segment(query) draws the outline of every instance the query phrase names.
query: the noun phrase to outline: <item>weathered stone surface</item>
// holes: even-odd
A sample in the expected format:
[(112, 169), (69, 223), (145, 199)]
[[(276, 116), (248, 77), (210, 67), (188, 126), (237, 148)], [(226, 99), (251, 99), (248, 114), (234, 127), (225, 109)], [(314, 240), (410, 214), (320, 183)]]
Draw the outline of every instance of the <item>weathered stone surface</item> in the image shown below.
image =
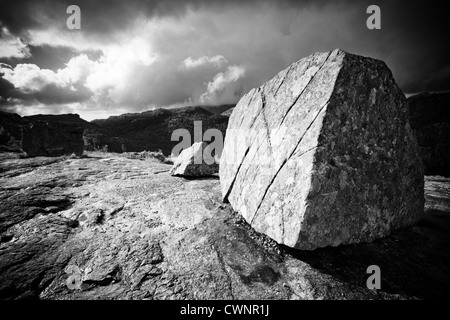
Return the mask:
[[(372, 242), (310, 251), (290, 250), (251, 228), (228, 204), (222, 204), (220, 187), (218, 179), (180, 179), (169, 175), (170, 166), (155, 159), (130, 159), (122, 155), (87, 152), (88, 157), (77, 159), (36, 157), (23, 159), (0, 153), (0, 299), (237, 299), (412, 299), (416, 298), (441, 299), (448, 297), (450, 290), (450, 218), (450, 179), (427, 177), (426, 189), (426, 218), (418, 225), (394, 232), (389, 236)], [(377, 291), (366, 289), (367, 267), (373, 264), (380, 266), (382, 273), (382, 288)], [(76, 285), (78, 279), (79, 288), (68, 288), (70, 276)]]
[(424, 93), (412, 96), (408, 98), (411, 127), (415, 135), (419, 146), (424, 168), (425, 175), (438, 175), (450, 177), (450, 92), (442, 93)]
[(214, 162), (211, 164), (206, 163), (203, 154), (205, 149), (209, 145), (205, 142), (197, 142), (190, 147), (182, 151), (175, 161), (170, 171), (171, 175), (195, 177), (209, 176), (218, 172), (218, 164), (212, 159), (208, 159)]
[(417, 146), (410, 129), (406, 99), (396, 84), (389, 69), (383, 62), (337, 50), (327, 53), (316, 53), (295, 63), (259, 88), (252, 90), (241, 99), (230, 117), (220, 164), (220, 177), (222, 196), (258, 231), (266, 234), (278, 242), (294, 248), (310, 250), (321, 247), (369, 241), (388, 235), (392, 230), (414, 224), (423, 215), (423, 174)]
[(81, 155), (84, 149), (83, 134), (84, 129), (80, 126), (69, 123), (59, 122), (50, 122), (39, 121), (22, 127), (22, 149), (26, 152), (29, 157), (40, 156), (54, 156), (69, 155), (73, 153), (77, 155)]

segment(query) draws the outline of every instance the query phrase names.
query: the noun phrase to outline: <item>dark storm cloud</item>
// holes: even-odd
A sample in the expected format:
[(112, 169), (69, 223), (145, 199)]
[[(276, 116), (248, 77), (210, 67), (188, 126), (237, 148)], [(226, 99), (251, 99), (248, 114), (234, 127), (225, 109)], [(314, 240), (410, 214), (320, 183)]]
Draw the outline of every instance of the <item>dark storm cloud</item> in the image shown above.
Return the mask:
[(109, 33), (111, 30), (127, 28), (138, 15), (143, 15), (149, 17), (171, 15), (181, 15), (187, 8), (198, 9), (203, 6), (212, 7), (221, 7), (233, 5), (237, 3), (244, 4), (254, 3), (259, 1), (233, 1), (211, 0), (134, 0), (130, 1), (118, 0), (93, 1), (91, 0), (67, 0), (55, 1), (45, 0), (41, 1), (31, 0), (4, 0), (2, 3), (2, 9), (0, 12), (0, 21), (7, 25), (10, 31), (17, 35), (25, 36), (28, 29), (33, 28), (44, 28), (50, 23), (65, 25), (66, 19), (65, 13), (68, 6), (74, 4), (79, 6), (83, 11), (83, 28), (90, 32), (97, 33)]
[(9, 87), (4, 98), (9, 98), (18, 101), (24, 102), (26, 101), (37, 102), (48, 105), (51, 104), (67, 104), (77, 102), (81, 102), (86, 100), (93, 94), (84, 88), (80, 87), (75, 90), (64, 90), (57, 86), (52, 84), (48, 84), (39, 91), (35, 92), (25, 93), (21, 91), (13, 89)]
[(83, 86), (79, 84), (72, 87), (62, 87), (56, 84), (43, 82), (41, 85), (39, 90), (27, 91), (20, 90), (13, 85), (8, 81), (0, 77), (0, 106), (7, 104), (8, 100), (10, 101), (24, 103), (28, 101), (32, 102), (36, 102), (44, 104), (65, 104), (86, 101), (93, 93)]
[(450, 22), (446, 8), (445, 2), (431, 1), (390, 1), (386, 0), (379, 3), (382, 10), (382, 29), (375, 32), (364, 29), (355, 35), (354, 41), (356, 46), (361, 41), (369, 41), (377, 46), (367, 46), (372, 49), (366, 55), (377, 55), (387, 62), (398, 82), (404, 91), (410, 93), (425, 91), (439, 91), (450, 90), (450, 42), (446, 40), (449, 36)]
[[(217, 103), (236, 102), (242, 94), (266, 81), (293, 62), (316, 51), (328, 51), (339, 47), (350, 52), (384, 60), (391, 69), (397, 82), (405, 93), (450, 90), (450, 67), (448, 34), (449, 24), (444, 7), (437, 2), (384, 0), (380, 1), (352, 1), (348, 0), (308, 1), (285, 1), (162, 0), (58, 1), (6, 0), (1, 2), (0, 21), (13, 35), (31, 43), (33, 39), (30, 30), (60, 30), (66, 32), (66, 7), (71, 4), (79, 5), (82, 11), (82, 35), (92, 43), (100, 45), (96, 55), (90, 56), (91, 60), (98, 61), (102, 46), (120, 41), (118, 34), (126, 34), (131, 38), (138, 36), (151, 42), (151, 48), (159, 59), (148, 66), (130, 64), (130, 76), (125, 80), (129, 86), (114, 93), (117, 103), (126, 106), (133, 112), (150, 105), (164, 105), (182, 102), (192, 98), (198, 101), (208, 88), (218, 86), (214, 96)], [(75, 42), (72, 48), (55, 43), (29, 45), (30, 57), (0, 58), (0, 61), (13, 66), (18, 63), (31, 63), (45, 69), (63, 68), (70, 58), (87, 51), (85, 47), (78, 47)], [(38, 92), (26, 93), (7, 84), (0, 78), (0, 95), (44, 103), (81, 102), (92, 98), (92, 92), (81, 86), (75, 86), (79, 93), (50, 84)], [(219, 68), (210, 64), (187, 70), (179, 67), (186, 58), (199, 59), (218, 55), (224, 56), (228, 62)], [(373, 3), (381, 7), (382, 30), (367, 30), (366, 25), (366, 8)], [(138, 21), (165, 19), (174, 19), (157, 30), (140, 29), (135, 26)], [(107, 93), (111, 92), (107, 87), (98, 89), (98, 98), (112, 99)], [(235, 82), (231, 72), (237, 68), (244, 70)], [(221, 86), (220, 81), (228, 80), (228, 87)], [(189, 18), (192, 12), (199, 14)]]

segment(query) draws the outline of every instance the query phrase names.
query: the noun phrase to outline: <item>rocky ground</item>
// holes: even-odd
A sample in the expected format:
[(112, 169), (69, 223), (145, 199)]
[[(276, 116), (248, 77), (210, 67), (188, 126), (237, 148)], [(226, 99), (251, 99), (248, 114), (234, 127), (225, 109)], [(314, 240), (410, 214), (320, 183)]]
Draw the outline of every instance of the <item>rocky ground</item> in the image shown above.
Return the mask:
[[(370, 243), (307, 251), (288, 249), (255, 232), (221, 200), (218, 177), (190, 180), (169, 175), (170, 165), (151, 159), (130, 159), (123, 155), (103, 153), (89, 153), (84, 158), (43, 158), (19, 159), (15, 154), (0, 154), (0, 299), (28, 298), (39, 299), (418, 299), (445, 298), (450, 294), (450, 178), (426, 177), (426, 218), (416, 226), (395, 232), (390, 236)], [(371, 291), (366, 288), (367, 267), (374, 264), (381, 267), (381, 290)]]

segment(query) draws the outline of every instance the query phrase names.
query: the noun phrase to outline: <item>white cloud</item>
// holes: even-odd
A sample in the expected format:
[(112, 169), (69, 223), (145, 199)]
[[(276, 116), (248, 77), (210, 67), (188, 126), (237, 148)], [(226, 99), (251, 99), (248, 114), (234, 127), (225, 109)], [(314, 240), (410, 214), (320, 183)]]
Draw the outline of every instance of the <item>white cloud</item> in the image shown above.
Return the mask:
[(73, 84), (81, 82), (84, 82), (89, 75), (96, 64), (94, 61), (90, 60), (88, 56), (84, 54), (71, 58), (66, 65), (66, 67), (57, 71), (56, 74), (60, 80), (64, 83), (69, 84)]
[(0, 73), (3, 73), (3, 78), (7, 80), (12, 83), (15, 87), (26, 93), (38, 92), (48, 85), (53, 84), (53, 85), (65, 87), (67, 84), (64, 80), (59, 77), (58, 74), (51, 70), (45, 69), (40, 69), (37, 65), (31, 64), (18, 64), (15, 68), (5, 67), (5, 63), (0, 66)]
[(118, 45), (111, 46), (104, 49), (104, 55), (94, 65), (89, 76), (87, 77), (85, 85), (94, 92), (110, 89), (118, 95), (124, 90), (127, 90), (129, 84), (137, 70), (147, 67), (154, 63), (158, 58), (156, 54), (152, 53), (149, 42), (148, 44), (142, 39), (136, 38), (128, 42)]
[(152, 43), (149, 39), (148, 27), (153, 25), (154, 21), (145, 21), (146, 31), (141, 24), (137, 25), (135, 32), (131, 33), (114, 30), (107, 37), (99, 38), (88, 33), (78, 32), (69, 32), (56, 28), (49, 28), (45, 30), (30, 30), (30, 44), (37, 46), (44, 45), (71, 47), (78, 51), (89, 50), (102, 51), (101, 57), (94, 61), (82, 55), (71, 59), (67, 64), (67, 68), (59, 71), (66, 81), (72, 81), (76, 78), (80, 78), (83, 86), (92, 91), (99, 104), (103, 103), (109, 107), (111, 103), (122, 105), (130, 96), (139, 97), (139, 92), (146, 84), (136, 83), (136, 76), (159, 60), (159, 56), (152, 47)]
[(40, 91), (50, 85), (75, 91), (81, 87), (84, 87), (92, 92), (92, 96), (99, 100), (103, 95), (105, 102), (121, 103), (122, 99), (130, 89), (130, 83), (138, 70), (149, 66), (157, 59), (156, 56), (151, 54), (147, 44), (134, 39), (125, 45), (118, 45), (110, 46), (97, 61), (91, 60), (85, 53), (74, 57), (69, 60), (65, 67), (55, 71), (47, 69), (42, 69), (38, 66), (34, 64), (17, 64), (15, 68), (5, 64), (0, 64), (0, 71), (3, 75), (2, 77), (12, 83), (14, 87), (24, 93), (32, 93)]
[(47, 86), (52, 85), (62, 88), (66, 88), (68, 87), (72, 90), (76, 90), (72, 85), (79, 84), (83, 85), (87, 78), (95, 67), (97, 63), (91, 60), (84, 54), (72, 58), (67, 64), (65, 68), (59, 69), (56, 72), (48, 69), (42, 69), (38, 66), (34, 64), (17, 64), (15, 68), (13, 68), (6, 64), (0, 64), (0, 73), (4, 73), (2, 77), (12, 83), (15, 88), (25, 93), (31, 93), (40, 91)]
[(0, 58), (25, 58), (30, 57), (30, 52), (28, 46), (19, 38), (12, 35), (11, 34), (8, 29), (0, 24)]
[(216, 55), (211, 57), (205, 56), (203, 56), (197, 59), (192, 59), (192, 57), (189, 57), (182, 62), (182, 66), (183, 66), (188, 69), (196, 68), (205, 65), (212, 65), (217, 67), (221, 67), (223, 65), (227, 63), (227, 61), (225, 57), (221, 55)]
[(200, 96), (200, 102), (205, 104), (210, 103), (215, 104), (219, 102), (225, 102), (231, 98), (232, 101), (236, 99), (234, 91), (235, 88), (233, 84), (237, 82), (241, 78), (245, 75), (245, 68), (242, 66), (232, 65), (234, 66), (229, 66), (225, 72), (221, 72), (215, 75), (213, 80), (207, 84), (207, 91)]

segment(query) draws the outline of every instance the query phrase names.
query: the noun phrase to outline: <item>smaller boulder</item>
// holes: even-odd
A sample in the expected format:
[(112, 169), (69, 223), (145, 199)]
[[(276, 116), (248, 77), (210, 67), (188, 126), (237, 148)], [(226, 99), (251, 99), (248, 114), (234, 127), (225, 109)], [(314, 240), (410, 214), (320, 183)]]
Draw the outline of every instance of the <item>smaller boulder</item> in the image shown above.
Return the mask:
[(169, 173), (174, 176), (200, 177), (205, 176), (209, 176), (218, 173), (219, 166), (215, 161), (211, 164), (206, 164), (204, 156), (204, 150), (207, 146), (207, 142), (197, 142), (190, 147), (182, 151), (175, 161)]
[(224, 116), (230, 117), (234, 109), (234, 107), (231, 108), (227, 110), (222, 113), (220, 114)]

